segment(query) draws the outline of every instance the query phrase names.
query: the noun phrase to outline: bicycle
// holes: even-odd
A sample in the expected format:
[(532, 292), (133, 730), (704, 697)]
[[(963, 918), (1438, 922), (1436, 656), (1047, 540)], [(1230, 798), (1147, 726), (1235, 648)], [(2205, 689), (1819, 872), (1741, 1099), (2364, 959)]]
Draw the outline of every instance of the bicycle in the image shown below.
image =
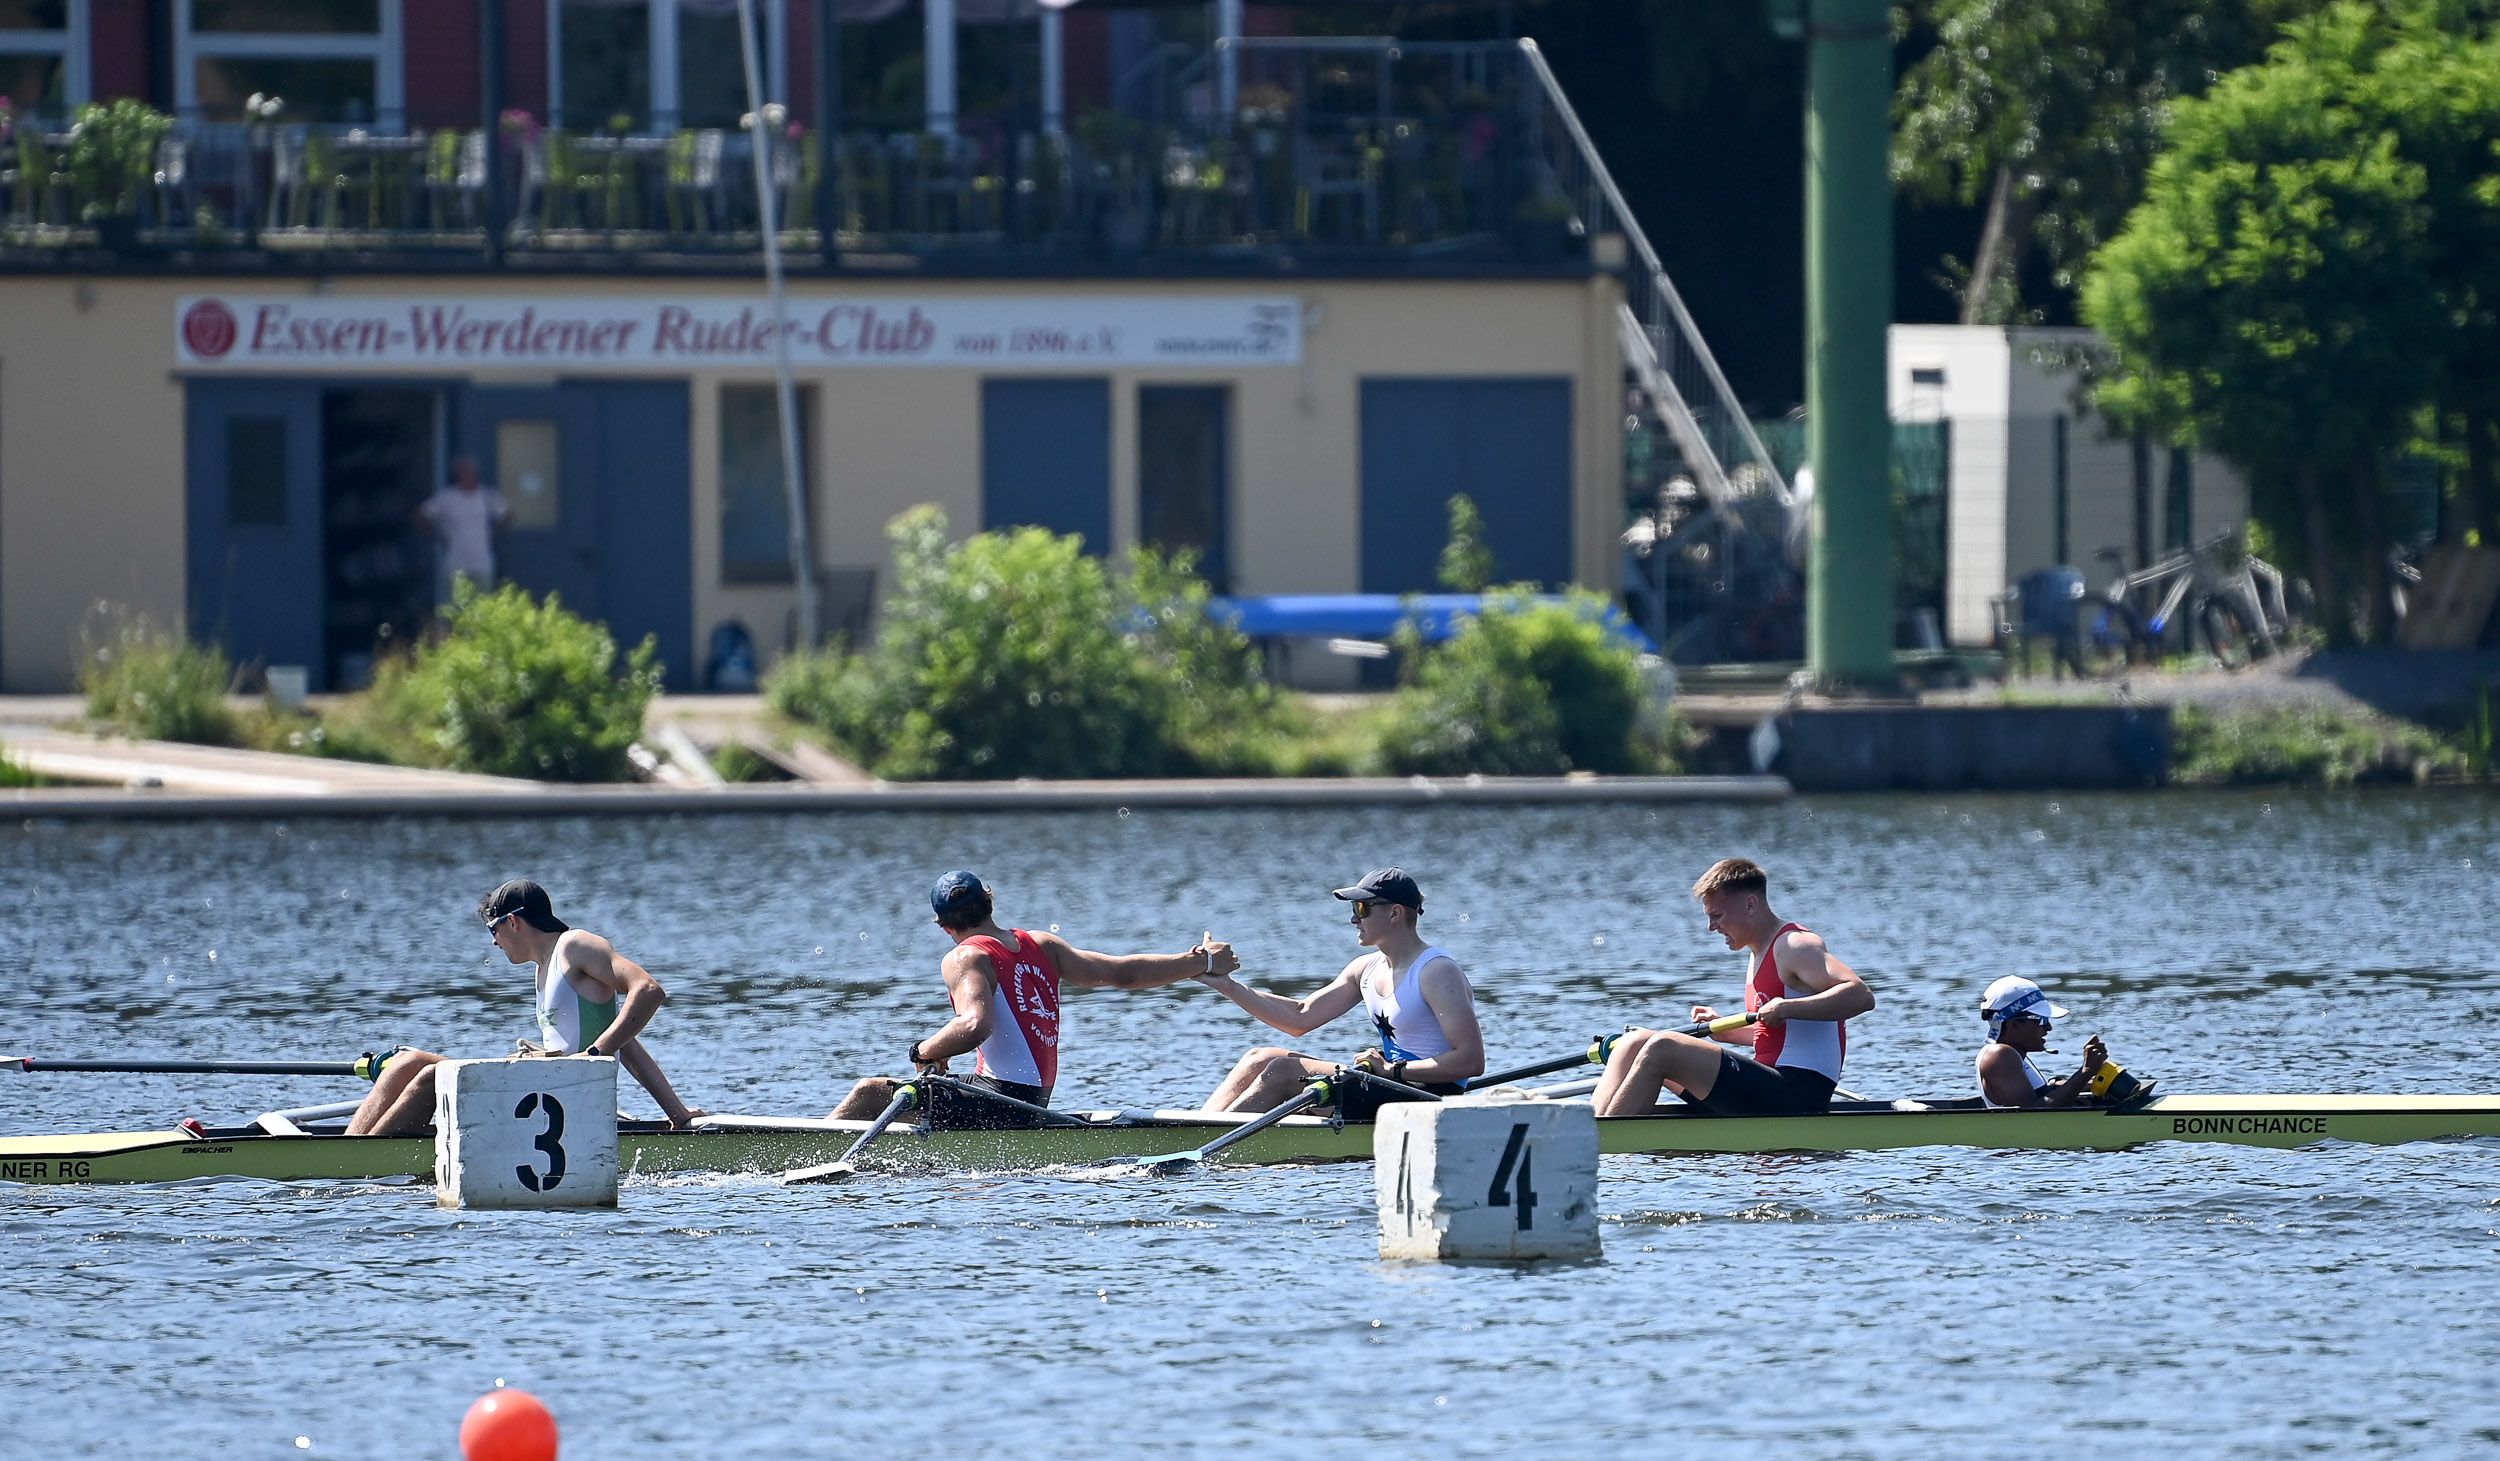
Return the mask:
[(2136, 662), (2159, 663), (2175, 625), (2182, 650), (2192, 653), (2200, 641), (2217, 663), (2235, 669), (2277, 652), (2295, 622), (2281, 572), (2241, 547), (2236, 533), (2225, 532), (2136, 572), (2126, 573), (2121, 549), (2104, 546), (2094, 556), (2111, 564), (2112, 578), (2098, 594), (2084, 595), (2079, 604), (2079, 662), (2085, 673), (2108, 675)]

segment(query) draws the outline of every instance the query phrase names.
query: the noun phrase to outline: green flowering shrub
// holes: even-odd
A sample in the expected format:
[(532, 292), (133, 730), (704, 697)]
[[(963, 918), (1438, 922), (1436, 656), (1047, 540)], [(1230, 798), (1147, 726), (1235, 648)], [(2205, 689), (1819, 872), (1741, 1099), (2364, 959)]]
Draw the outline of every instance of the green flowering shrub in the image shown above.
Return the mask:
[(393, 759), (489, 774), (565, 782), (626, 781), (636, 774), (627, 752), (641, 733), (647, 703), (661, 680), (655, 641), (648, 638), (619, 664), (617, 647), (607, 628), (565, 611), (554, 593), (540, 603), (514, 584), (484, 595), (462, 579), (442, 639), (382, 664), (370, 695), (371, 721), (378, 735), (392, 742)]
[(1605, 630), (1606, 601), (1577, 589), (1557, 600), (1539, 599), (1529, 587), (1494, 590), (1448, 642), (1426, 649), (1412, 621), (1400, 630), (1400, 647), (1412, 674), (1381, 729), (1381, 755), (1389, 769), (1402, 774), (1449, 775), (1467, 774), (1550, 775), (1574, 770), (1625, 773), (1671, 769), (1666, 718), (1655, 710), (1637, 650)]
[(133, 738), (215, 745), (233, 745), (238, 729), (225, 699), (234, 675), (220, 647), (195, 643), (178, 630), (160, 630), (143, 616), (107, 607), (100, 626), (90, 625), (81, 647), (80, 681), (89, 717)]
[(900, 779), (1045, 777), (1072, 778), (1159, 774), (1165, 761), (1159, 716), (1165, 706), (1137, 640), (1122, 628), (1121, 602), (1099, 560), (1083, 555), (1080, 540), (1033, 528), (978, 534), (950, 548), (944, 513), (924, 504), (889, 525), (896, 561), (896, 595), (886, 603), (880, 640), (867, 654), (793, 656), (776, 671), (767, 693), (775, 710), (825, 729), (880, 775)]

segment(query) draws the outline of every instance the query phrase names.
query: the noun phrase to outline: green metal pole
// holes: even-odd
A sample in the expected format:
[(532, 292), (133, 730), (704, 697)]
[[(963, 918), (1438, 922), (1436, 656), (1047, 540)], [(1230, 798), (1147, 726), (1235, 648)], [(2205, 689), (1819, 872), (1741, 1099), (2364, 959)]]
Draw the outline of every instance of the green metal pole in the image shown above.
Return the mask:
[(1887, 331), (1892, 310), (1892, 204), (1888, 168), (1889, 110), (1893, 76), (1888, 0), (1808, 0), (1807, 239), (1808, 303), (1808, 457), (1814, 472), (1807, 643), (1809, 673), (1820, 688), (1895, 689), (1890, 440), (1886, 372)]

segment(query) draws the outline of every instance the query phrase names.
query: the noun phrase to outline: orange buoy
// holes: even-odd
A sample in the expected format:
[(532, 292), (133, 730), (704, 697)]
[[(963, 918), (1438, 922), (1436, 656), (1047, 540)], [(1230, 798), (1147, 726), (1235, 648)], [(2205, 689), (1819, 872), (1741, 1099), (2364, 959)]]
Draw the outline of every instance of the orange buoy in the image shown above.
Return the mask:
[(498, 1389), (483, 1396), (470, 1407), (459, 1429), (459, 1444), (466, 1461), (556, 1461), (559, 1435), (555, 1418), (535, 1396), (517, 1389)]

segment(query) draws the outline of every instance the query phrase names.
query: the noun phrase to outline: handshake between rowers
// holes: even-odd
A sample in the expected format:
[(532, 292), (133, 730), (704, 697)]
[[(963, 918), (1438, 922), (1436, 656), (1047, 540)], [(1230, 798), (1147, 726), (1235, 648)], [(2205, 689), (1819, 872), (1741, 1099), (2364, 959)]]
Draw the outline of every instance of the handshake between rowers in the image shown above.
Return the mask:
[[(1383, 1081), (1354, 1083), (1338, 1095), (1345, 1119), (1368, 1122), (1382, 1103), (1455, 1093), (1485, 1066), (1471, 987), (1454, 959), (1418, 937), (1423, 895), (1412, 877), (1395, 867), (1379, 870), (1334, 896), (1351, 904), (1357, 941), (1371, 949), (1310, 997), (1299, 1000), (1245, 987), (1231, 977), (1241, 966), (1231, 947), (1209, 936), (1182, 954), (1103, 954), (1077, 948), (1058, 935), (998, 925), (992, 891), (973, 872), (944, 874), (930, 890), (934, 924), (954, 942), (940, 969), (953, 1015), (906, 1052), (917, 1074), (942, 1076), (920, 1092), (931, 1125), (959, 1129), (1014, 1129), (1043, 1123), (1059, 1078), (1062, 985), (1145, 990), (1198, 978), (1280, 1031), (1300, 1037), (1363, 1003), (1380, 1038), (1351, 1064)], [(1338, 1065), (1281, 1048), (1260, 1047), (1243, 1056), (1210, 1099), (1208, 1108), (1253, 1114), (1273, 1108)], [(901, 1082), (873, 1077), (858, 1082), (829, 1116), (840, 1121), (872, 1119), (892, 1102)], [(969, 1077), (949, 1077), (949, 1062), (968, 1054), (976, 1060)]]

